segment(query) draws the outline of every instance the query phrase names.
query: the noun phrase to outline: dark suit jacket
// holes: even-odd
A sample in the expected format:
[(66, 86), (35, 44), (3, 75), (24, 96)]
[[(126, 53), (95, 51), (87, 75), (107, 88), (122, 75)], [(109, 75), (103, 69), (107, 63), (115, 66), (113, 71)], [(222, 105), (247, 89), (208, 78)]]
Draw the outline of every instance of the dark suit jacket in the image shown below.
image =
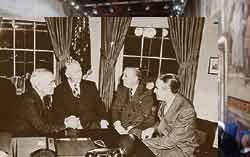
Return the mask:
[(0, 94), (0, 126), (0, 131), (9, 131), (9, 130), (8, 126), (10, 122), (13, 117), (13, 112), (16, 102), (17, 98), (16, 93), (16, 89), (14, 85), (10, 80), (4, 78), (0, 78), (0, 89), (1, 87)]
[(169, 108), (163, 119), (162, 119), (157, 127), (158, 132), (161, 134), (160, 137), (155, 138), (147, 139), (143, 141), (151, 150), (160, 156), (165, 156), (167, 152), (169, 157), (192, 157), (195, 149), (198, 146), (195, 134), (195, 126), (196, 114), (193, 105), (181, 95), (177, 94), (172, 104)]
[(123, 86), (118, 88), (117, 93), (117, 95), (112, 105), (112, 122), (114, 122), (118, 120), (120, 120), (124, 128), (125, 127), (132, 126), (136, 127), (140, 129), (144, 129), (150, 127), (154, 124), (154, 119), (155, 121), (154, 115), (152, 115), (152, 107), (154, 102), (153, 99), (153, 95), (152, 91), (148, 90), (141, 84), (137, 87), (137, 88), (135, 93), (130, 100), (129, 95), (129, 90), (128, 88)]
[(74, 115), (80, 118), (83, 128), (93, 126), (94, 123), (97, 128), (98, 126), (100, 120), (103, 119), (107, 119), (107, 113), (106, 113), (104, 104), (102, 102), (94, 82), (85, 80), (82, 80), (80, 84), (80, 99), (75, 98), (73, 95), (72, 90), (67, 80), (63, 82), (55, 89), (54, 99), (55, 115), (56, 115), (55, 120), (56, 118), (57, 123), (63, 124), (65, 118), (71, 115)]
[(26, 93), (22, 96), (21, 103), (17, 105), (16, 110), (15, 119), (12, 126), (13, 130), (15, 136), (46, 136), (59, 131), (63, 129), (64, 127), (63, 125), (59, 126), (51, 123), (50, 115), (52, 111), (48, 109), (43, 103), (40, 97), (34, 89), (32, 89), (27, 93)]

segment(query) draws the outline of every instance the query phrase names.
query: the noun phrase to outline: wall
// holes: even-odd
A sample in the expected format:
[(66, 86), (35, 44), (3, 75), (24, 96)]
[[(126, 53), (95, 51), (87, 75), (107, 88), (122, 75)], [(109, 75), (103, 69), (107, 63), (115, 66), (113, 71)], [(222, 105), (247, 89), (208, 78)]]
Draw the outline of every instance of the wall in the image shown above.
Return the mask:
[(210, 57), (216, 57), (218, 52), (217, 46), (217, 42), (218, 36), (217, 38), (218, 30), (218, 25), (214, 24), (213, 25), (214, 20), (210, 18), (207, 18), (205, 24), (201, 46), (200, 53), (199, 63), (198, 68), (196, 84), (195, 88), (194, 103), (195, 108), (197, 112), (197, 116), (200, 118), (205, 119), (212, 121), (217, 121), (218, 119), (218, 99), (219, 101), (218, 92), (218, 79), (216, 75), (214, 75), (208, 74), (209, 58)]
[(99, 75), (99, 65), (100, 57), (101, 39), (101, 18), (99, 17), (90, 17), (89, 20), (90, 34), (91, 54), (91, 68), (93, 72), (88, 78), (88, 80), (91, 80), (96, 82), (97, 87), (98, 87)]

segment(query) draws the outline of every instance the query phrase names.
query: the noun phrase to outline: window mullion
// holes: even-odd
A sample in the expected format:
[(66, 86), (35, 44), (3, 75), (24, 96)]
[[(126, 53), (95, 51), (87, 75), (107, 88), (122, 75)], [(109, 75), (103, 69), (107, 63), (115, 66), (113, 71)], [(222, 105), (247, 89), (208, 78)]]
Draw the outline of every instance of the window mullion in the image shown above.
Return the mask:
[[(161, 35), (160, 60), (159, 60), (159, 70), (158, 70), (158, 76), (160, 76), (160, 73), (161, 73), (161, 65), (162, 65), (163, 42), (164, 43), (164, 37), (162, 32), (162, 36)], [(162, 31), (163, 32), (163, 31)]]
[(142, 62), (143, 54), (144, 40), (144, 34), (142, 34), (141, 47), (141, 51), (140, 64), (140, 69), (142, 66)]
[(33, 36), (34, 34), (33, 43), (34, 43), (33, 50), (34, 53), (33, 58), (34, 56), (33, 60), (34, 62), (33, 61), (34, 65), (33, 66), (33, 70), (37, 69), (36, 68), (36, 23), (34, 20), (33, 25)]
[(15, 30), (16, 32), (15, 25), (15, 20), (12, 20), (13, 34), (13, 69), (14, 67), (13, 72), (14, 78), (16, 75), (16, 52), (15, 47), (16, 49), (15, 44), (16, 38), (16, 34)]

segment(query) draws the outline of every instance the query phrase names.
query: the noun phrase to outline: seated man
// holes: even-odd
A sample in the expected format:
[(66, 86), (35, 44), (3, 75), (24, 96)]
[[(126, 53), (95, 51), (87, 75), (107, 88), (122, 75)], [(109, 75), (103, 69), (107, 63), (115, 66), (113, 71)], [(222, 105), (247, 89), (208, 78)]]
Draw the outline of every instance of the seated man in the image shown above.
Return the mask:
[(65, 71), (66, 79), (56, 88), (54, 97), (55, 115), (56, 122), (61, 124), (65, 123), (67, 128), (75, 128), (79, 129), (90, 128), (100, 128), (100, 121), (102, 126), (103, 127), (107, 127), (108, 123), (105, 119), (107, 119), (107, 115), (104, 104), (102, 102), (96, 87), (95, 83), (91, 81), (83, 80), (82, 70), (80, 64), (75, 60), (66, 63), (66, 67)]
[(122, 78), (123, 82), (123, 86), (119, 87), (117, 91), (117, 95), (112, 106), (112, 118), (113, 124), (116, 130), (121, 134), (132, 133), (140, 137), (141, 131), (142, 130), (148, 127), (151, 127), (154, 123), (154, 115), (152, 115), (153, 98), (153, 94), (151, 90), (146, 89), (145, 85), (141, 82), (141, 71), (137, 68), (130, 67), (126, 67), (123, 73), (123, 77)]
[[(179, 80), (175, 74), (164, 74), (157, 79), (156, 83), (156, 87), (154, 91), (158, 100), (159, 100), (161, 105), (158, 111), (158, 116), (160, 120), (159, 124), (155, 125), (155, 127), (149, 128), (142, 132), (142, 137), (144, 144), (150, 148), (157, 157), (163, 157), (167, 156), (170, 157), (193, 157), (195, 148), (198, 146), (196, 138), (195, 129), (195, 125), (196, 113), (192, 104), (184, 97), (178, 93), (181, 84)], [(150, 138), (156, 130), (158, 137)]]
[(51, 105), (52, 103), (49, 95), (52, 95), (54, 92), (54, 88), (56, 87), (54, 77), (52, 73), (46, 69), (36, 69), (32, 74), (30, 80), (32, 89), (23, 95), (21, 103), (17, 105), (16, 112), (16, 116), (14, 121), (12, 125), (15, 136), (46, 136), (60, 131), (64, 129), (64, 125), (58, 125), (52, 124), (49, 117), (52, 107)]

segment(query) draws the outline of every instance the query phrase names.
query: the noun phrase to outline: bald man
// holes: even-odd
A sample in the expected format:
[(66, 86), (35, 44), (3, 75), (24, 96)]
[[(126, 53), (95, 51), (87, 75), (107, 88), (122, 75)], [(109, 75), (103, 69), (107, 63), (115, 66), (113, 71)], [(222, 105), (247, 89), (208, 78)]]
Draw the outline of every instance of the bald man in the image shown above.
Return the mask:
[(51, 123), (50, 116), (52, 108), (52, 102), (51, 96), (54, 92), (54, 88), (56, 87), (54, 77), (50, 71), (46, 69), (36, 69), (31, 75), (30, 81), (32, 89), (23, 95), (20, 105), (17, 105), (15, 117), (15, 121), (13, 123), (14, 136), (45, 136), (53, 134), (58, 132), (64, 129), (64, 125), (56, 125)]
[[(108, 123), (107, 119), (107, 115), (104, 104), (102, 102), (94, 82), (82, 79), (83, 77), (82, 70), (80, 65), (77, 61), (73, 60), (71, 62), (67, 62), (66, 65), (65, 75), (67, 79), (65, 80), (56, 88), (54, 98), (55, 113), (57, 121), (57, 123), (61, 124), (65, 123), (66, 127), (70, 128), (79, 129), (92, 128), (96, 128), (107, 127)], [(105, 124), (102, 127), (101, 124)], [(80, 125), (78, 124), (80, 120)]]
[(146, 87), (142, 80), (142, 76), (141, 72), (138, 68), (132, 67), (125, 67), (122, 78), (123, 82), (123, 86), (119, 87), (117, 91), (117, 96), (116, 96), (112, 105), (112, 121), (115, 128), (120, 134), (125, 134), (130, 133), (136, 135), (140, 138), (142, 130), (154, 124), (154, 116), (152, 113), (152, 109), (154, 101), (153, 100), (153, 94), (151, 90), (146, 89)]

